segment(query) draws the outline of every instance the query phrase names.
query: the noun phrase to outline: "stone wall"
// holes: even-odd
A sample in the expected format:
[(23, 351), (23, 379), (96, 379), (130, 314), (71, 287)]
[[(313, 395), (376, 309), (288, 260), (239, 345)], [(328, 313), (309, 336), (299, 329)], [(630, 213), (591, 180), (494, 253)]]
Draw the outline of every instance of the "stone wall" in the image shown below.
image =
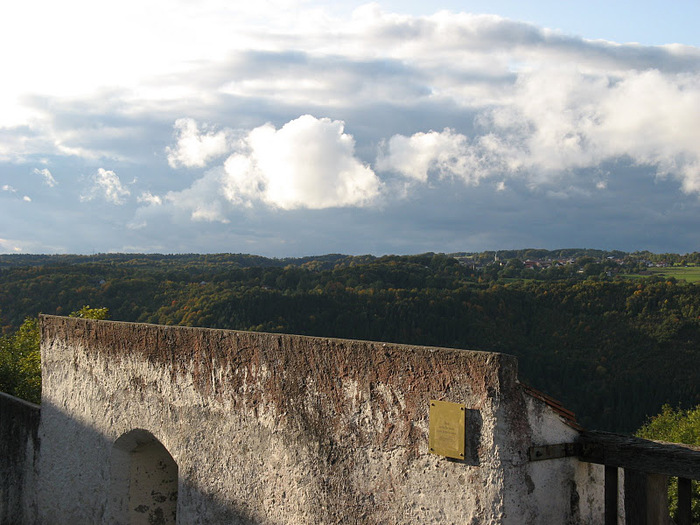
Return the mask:
[(0, 392), (0, 524), (9, 525), (34, 522), (36, 518), (36, 509), (34, 502), (36, 487), (35, 460), (39, 451), (38, 433), (40, 414), (40, 408), (36, 405)]
[[(176, 510), (178, 523), (383, 523), (599, 523), (602, 516), (601, 498), (588, 489), (601, 473), (571, 458), (535, 463), (528, 462), (527, 451), (531, 445), (572, 441), (577, 433), (542, 402), (525, 394), (518, 383), (516, 358), (501, 354), (347, 340), (46, 317), (41, 321), (43, 390), (42, 402), (39, 507), (40, 522), (113, 523), (130, 502), (115, 473), (149, 468), (138, 459), (139, 442), (128, 450), (118, 445), (135, 432), (161, 444), (177, 465), (178, 487)], [(433, 399), (464, 403), (467, 407), (466, 459), (452, 460), (428, 453), (429, 402)], [(137, 512), (149, 513), (148, 504), (139, 503)]]

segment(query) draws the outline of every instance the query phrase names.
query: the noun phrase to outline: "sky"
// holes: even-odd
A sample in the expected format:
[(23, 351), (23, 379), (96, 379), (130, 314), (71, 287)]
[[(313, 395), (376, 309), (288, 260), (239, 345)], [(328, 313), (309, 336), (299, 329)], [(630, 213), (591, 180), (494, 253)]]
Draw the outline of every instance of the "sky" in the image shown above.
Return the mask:
[(0, 6), (0, 253), (249, 253), (277, 257), (335, 253), (380, 255), (527, 248), (589, 248), (688, 253), (700, 248), (700, 1), (612, 1), (376, 1), (261, 0), (245, 3), (222, 0), (124, 0), (120, 2), (27, 0)]

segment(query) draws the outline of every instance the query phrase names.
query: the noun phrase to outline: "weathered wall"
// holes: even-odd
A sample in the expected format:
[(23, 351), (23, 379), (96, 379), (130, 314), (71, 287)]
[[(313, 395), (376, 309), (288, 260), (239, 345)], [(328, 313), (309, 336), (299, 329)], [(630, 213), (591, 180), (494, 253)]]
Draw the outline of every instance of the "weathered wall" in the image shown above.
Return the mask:
[(36, 518), (34, 500), (36, 489), (35, 462), (39, 448), (38, 434), (40, 411), (39, 406), (0, 392), (0, 524), (7, 525), (22, 523), (33, 523)]
[[(547, 509), (547, 513), (552, 516), (560, 516), (558, 523), (602, 523), (604, 504), (604, 466), (583, 462), (574, 457), (569, 457), (528, 463), (526, 467), (527, 475), (531, 481), (527, 482), (529, 494), (536, 503), (532, 506), (536, 509)], [(545, 404), (538, 399), (526, 395), (526, 402), (532, 447), (555, 443), (571, 443), (577, 441), (578, 431), (565, 423)], [(527, 516), (522, 523), (546, 523), (536, 516)]]
[[(43, 384), (39, 499), (42, 522), (108, 523), (113, 513), (110, 491), (116, 440), (134, 429), (144, 429), (157, 438), (172, 456), (179, 468), (178, 523), (587, 523), (590, 505), (598, 505), (569, 480), (592, 473), (578, 473), (574, 460), (565, 460), (555, 469), (527, 462), (528, 446), (566, 440), (576, 434), (538, 401), (525, 396), (517, 381), (517, 363), (514, 357), (500, 354), (345, 340), (44, 317), (42, 321), (42, 362)], [(431, 398), (463, 403), (468, 407), (466, 461), (455, 461), (428, 454), (428, 408)], [(553, 426), (552, 434), (533, 429), (534, 422)]]

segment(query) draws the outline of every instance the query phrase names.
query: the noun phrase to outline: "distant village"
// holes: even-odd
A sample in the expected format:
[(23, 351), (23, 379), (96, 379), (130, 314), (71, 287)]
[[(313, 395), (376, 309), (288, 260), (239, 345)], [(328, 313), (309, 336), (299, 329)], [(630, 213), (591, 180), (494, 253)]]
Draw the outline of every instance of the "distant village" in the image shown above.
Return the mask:
[[(555, 269), (565, 270), (569, 273), (595, 275), (603, 273), (609, 277), (621, 273), (648, 275), (651, 268), (685, 267), (700, 266), (700, 255), (697, 251), (689, 254), (656, 254), (649, 252), (626, 253), (617, 251), (609, 252), (581, 249), (583, 250), (563, 250), (552, 252), (544, 250), (510, 250), (473, 253), (452, 254), (462, 265), (481, 272), (511, 269), (515, 272), (522, 270), (532, 270), (536, 272), (545, 272)], [(564, 254), (560, 252), (573, 252)]]

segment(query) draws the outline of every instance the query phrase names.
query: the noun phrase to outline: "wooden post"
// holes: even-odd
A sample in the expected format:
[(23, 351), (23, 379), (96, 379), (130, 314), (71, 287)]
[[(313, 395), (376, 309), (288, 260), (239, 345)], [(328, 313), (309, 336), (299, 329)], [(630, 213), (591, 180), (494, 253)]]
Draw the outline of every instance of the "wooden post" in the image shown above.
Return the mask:
[(659, 525), (669, 525), (670, 521), (668, 499), (668, 476), (652, 473), (646, 473), (647, 519), (647, 523)]
[(618, 468), (615, 466), (609, 466), (605, 465), (605, 525), (617, 525), (618, 519)]
[(626, 525), (647, 525), (647, 501), (646, 478), (646, 473), (641, 471), (630, 469), (624, 469), (624, 496), (625, 518)]
[(691, 525), (692, 516), (691, 513), (691, 479), (678, 477), (678, 525)]
[(613, 487), (612, 477), (616, 474), (611, 469), (617, 467), (624, 469), (624, 498), (625, 520), (627, 524), (641, 525), (663, 523), (668, 519), (662, 511), (667, 504), (663, 476), (679, 477), (678, 485), (679, 499), (679, 524), (691, 524), (691, 480), (700, 480), (700, 447), (688, 445), (661, 442), (603, 432), (582, 431), (577, 442), (579, 447), (578, 460), (605, 465), (605, 524), (610, 525), (614, 523), (612, 515)]

